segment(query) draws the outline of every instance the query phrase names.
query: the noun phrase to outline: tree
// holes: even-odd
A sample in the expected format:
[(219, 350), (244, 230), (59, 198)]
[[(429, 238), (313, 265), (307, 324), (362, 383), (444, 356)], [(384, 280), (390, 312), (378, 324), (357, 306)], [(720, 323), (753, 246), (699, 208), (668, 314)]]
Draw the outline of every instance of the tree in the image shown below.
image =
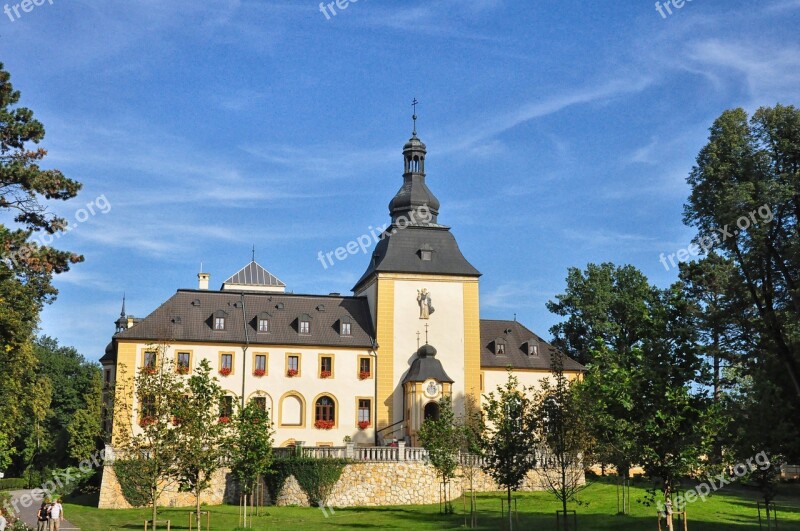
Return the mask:
[(580, 406), (575, 388), (564, 373), (563, 361), (564, 355), (560, 350), (552, 354), (551, 367), (553, 384), (549, 378), (542, 380), (540, 390), (536, 391), (533, 397), (538, 430), (537, 439), (544, 445), (546, 454), (541, 456), (537, 464), (536, 470), (547, 491), (553, 494), (561, 503), (564, 517), (563, 529), (570, 529), (567, 514), (568, 503), (576, 500), (576, 494), (586, 486), (584, 475), (583, 459), (588, 449), (592, 446), (590, 432), (584, 410)]
[(45, 137), (44, 125), (34, 119), (32, 110), (17, 106), (21, 94), (12, 87), (9, 74), (0, 62), (0, 211), (8, 224), (0, 223), (0, 396), (18, 398), (0, 401), (0, 431), (8, 441), (17, 439), (22, 427), (27, 398), (35, 393), (34, 381), (28, 372), (35, 363), (31, 342), (43, 304), (53, 301), (57, 292), (51, 283), (52, 275), (67, 271), (70, 265), (84, 260), (81, 256), (32, 242), (31, 237), (36, 231), (50, 235), (66, 230), (66, 221), (47, 212), (45, 200), (66, 200), (76, 196), (81, 184), (65, 177), (59, 170), (39, 168), (39, 163), (46, 155), (46, 150), (33, 147)]
[(225, 450), (224, 442), (227, 436), (228, 424), (220, 422), (218, 408), (224, 394), (216, 379), (211, 376), (211, 368), (209, 360), (203, 359), (188, 381), (188, 395), (179, 407), (176, 420), (178, 427), (180, 445), (183, 449), (179, 456), (179, 478), (183, 487), (193, 492), (196, 500), (196, 520), (200, 522), (201, 493), (209, 488), (213, 474), (222, 467)]
[(698, 230), (696, 241), (706, 249), (712, 242), (717, 252), (735, 263), (739, 286), (734, 293), (742, 306), (754, 306), (758, 315), (758, 331), (769, 343), (769, 348), (760, 352), (774, 352), (783, 368), (769, 377), (790, 390), (795, 404), (800, 404), (800, 237), (800, 111), (792, 106), (760, 107), (750, 119), (742, 108), (725, 111), (712, 125), (707, 145), (702, 148), (688, 180), (692, 190), (684, 211), (684, 222)]
[(439, 401), (439, 418), (429, 418), (424, 421), (419, 432), (419, 439), (422, 445), (428, 452), (428, 459), (441, 478), (444, 491), (444, 500), (445, 514), (452, 514), (453, 510), (452, 504), (448, 498), (449, 482), (455, 476), (459, 461), (459, 455), (465, 441), (463, 425), (458, 424), (455, 417), (450, 396), (443, 396)]
[(648, 316), (652, 324), (641, 345), (642, 364), (638, 369), (636, 390), (637, 407), (644, 413), (636, 432), (640, 463), (650, 477), (660, 478), (660, 487), (666, 499), (674, 492), (679, 478), (689, 474), (699, 467), (704, 453), (702, 422), (709, 403), (704, 390), (696, 386), (702, 363), (697, 347), (695, 332), (691, 321), (688, 301), (684, 298), (679, 284), (659, 293), (659, 300)]
[(520, 387), (518, 380), (509, 368), (508, 380), (505, 385), (496, 389), (484, 397), (486, 401), (483, 445), (484, 469), (499, 485), (506, 488), (509, 511), (509, 530), (512, 525), (511, 510), (511, 493), (520, 487), (527, 474), (535, 465), (534, 450), (538, 442), (536, 438), (535, 414), (532, 403), (525, 389)]
[[(178, 465), (183, 449), (181, 445), (180, 433), (175, 426), (176, 414), (180, 412), (188, 392), (184, 378), (175, 373), (173, 359), (167, 355), (169, 347), (164, 343), (151, 346), (155, 359), (155, 364), (142, 366), (135, 378), (135, 390), (117, 389), (117, 396), (123, 396), (134, 391), (135, 403), (131, 406), (125, 401), (115, 401), (115, 406), (123, 410), (113, 417), (130, 419), (131, 424), (119, 426), (118, 437), (118, 449), (121, 457), (115, 465), (115, 470), (122, 485), (135, 494), (136, 498), (144, 501), (151, 509), (154, 530), (156, 525), (159, 498), (164, 491), (178, 480), (180, 472)], [(133, 412), (127, 409), (132, 406)]]
[(239, 407), (234, 423), (233, 430), (227, 445), (228, 451), (228, 459), (231, 470), (238, 479), (243, 494), (242, 498), (244, 519), (243, 526), (247, 527), (247, 497), (251, 495), (260, 476), (268, 472), (272, 461), (272, 430), (268, 412), (260, 408), (257, 403), (251, 401), (243, 408)]

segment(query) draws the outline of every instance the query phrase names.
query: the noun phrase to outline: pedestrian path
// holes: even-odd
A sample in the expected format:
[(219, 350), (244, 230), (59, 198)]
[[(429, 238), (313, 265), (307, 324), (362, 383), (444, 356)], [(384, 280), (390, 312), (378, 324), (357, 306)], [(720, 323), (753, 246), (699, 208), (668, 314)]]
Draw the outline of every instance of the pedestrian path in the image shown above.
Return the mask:
[[(30, 527), (35, 530), (37, 526), (37, 513), (42, 501), (43, 494), (40, 489), (36, 491), (30, 490), (18, 490), (10, 492), (12, 499), (12, 505), (17, 511), (17, 517), (21, 519)], [(72, 524), (67, 520), (63, 520), (60, 527), (61, 531), (80, 531), (80, 528)]]

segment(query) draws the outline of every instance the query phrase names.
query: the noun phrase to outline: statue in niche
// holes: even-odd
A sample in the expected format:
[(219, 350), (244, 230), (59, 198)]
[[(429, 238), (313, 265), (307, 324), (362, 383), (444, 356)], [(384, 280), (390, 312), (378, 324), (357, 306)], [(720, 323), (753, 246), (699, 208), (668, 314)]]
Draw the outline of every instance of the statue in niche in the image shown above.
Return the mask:
[(431, 298), (430, 294), (426, 288), (422, 288), (424, 289), (418, 290), (417, 300), (420, 307), (420, 319), (429, 319), (430, 314), (434, 313), (434, 309), (432, 305)]

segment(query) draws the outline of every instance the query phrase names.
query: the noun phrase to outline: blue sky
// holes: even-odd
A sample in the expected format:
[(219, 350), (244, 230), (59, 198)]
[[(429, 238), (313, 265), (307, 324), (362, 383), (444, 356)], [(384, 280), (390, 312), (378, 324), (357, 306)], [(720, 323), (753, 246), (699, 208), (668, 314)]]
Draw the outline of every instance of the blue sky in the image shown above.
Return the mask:
[(481, 272), (481, 316), (518, 319), (544, 337), (555, 320), (544, 304), (563, 290), (567, 268), (602, 261), (634, 264), (661, 287), (677, 278), (659, 262), (659, 255), (687, 247), (694, 233), (680, 220), (688, 189), (685, 179), (714, 119), (727, 108), (800, 103), (800, 0), (693, 0), (663, 19), (651, 1), (390, 1), (360, 0), (327, 19), (316, 1), (48, 1), (17, 17), (0, 14), (0, 56), (23, 100), (47, 127), (48, 164), (85, 183), (77, 199), (50, 207), (71, 219), (102, 195), (112, 207), (105, 215), (99, 211), (56, 241), (57, 246), (84, 254), (87, 261), (55, 279), (61, 296), (43, 312), (41, 330), (96, 360), (111, 336), (124, 291), (129, 313), (144, 317), (179, 288), (194, 288), (201, 261), (215, 287), (249, 261), (252, 244), (258, 261), (298, 293), (348, 292), (367, 266), (368, 257), (359, 253), (324, 270), (316, 255), (343, 245), (388, 220), (387, 204), (402, 183), (402, 146), (411, 133), (411, 98), (420, 99), (418, 131), (428, 147), (427, 182), (442, 203), (439, 221), (451, 226), (464, 254)]

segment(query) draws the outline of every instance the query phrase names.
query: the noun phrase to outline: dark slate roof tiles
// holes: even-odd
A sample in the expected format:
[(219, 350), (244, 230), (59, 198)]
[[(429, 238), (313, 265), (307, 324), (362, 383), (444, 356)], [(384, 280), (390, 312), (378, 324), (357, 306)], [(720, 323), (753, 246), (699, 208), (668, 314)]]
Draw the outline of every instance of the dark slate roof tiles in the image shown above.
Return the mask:
[[(524, 369), (551, 370), (552, 355), (556, 352), (556, 348), (545, 341), (517, 321), (503, 320), (490, 320), (482, 319), (480, 323), (481, 333), (481, 368), (506, 368), (510, 366), (515, 369)], [(584, 371), (585, 367), (570, 358), (564, 357), (564, 369), (568, 371)], [(523, 350), (529, 340), (533, 340), (538, 346), (539, 356), (530, 356)], [(501, 355), (495, 354), (492, 343), (499, 338), (505, 339), (505, 354)]]

